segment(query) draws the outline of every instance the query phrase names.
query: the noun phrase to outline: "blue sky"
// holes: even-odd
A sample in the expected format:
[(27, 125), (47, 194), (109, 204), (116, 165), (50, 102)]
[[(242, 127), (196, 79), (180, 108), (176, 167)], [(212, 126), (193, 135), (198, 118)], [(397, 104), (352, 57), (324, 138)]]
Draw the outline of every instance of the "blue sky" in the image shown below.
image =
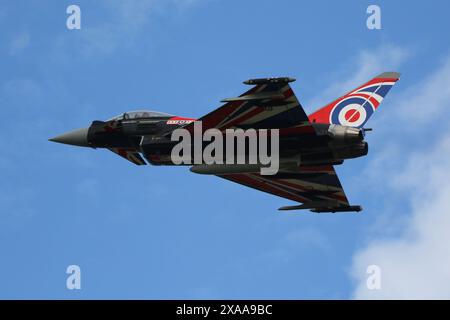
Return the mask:
[[(366, 29), (368, 1), (221, 1), (217, 0), (89, 1), (39, 1), (0, 1), (0, 67), (0, 98), (3, 116), (0, 156), (0, 298), (279, 298), (296, 299), (450, 297), (450, 253), (447, 247), (450, 207), (447, 199), (450, 146), (448, 103), (450, 96), (450, 48), (445, 36), (450, 27), (447, 0), (415, 4), (405, 1), (376, 1), (382, 11), (382, 30)], [(368, 135), (369, 157), (352, 160), (337, 169), (350, 201), (366, 208), (361, 215), (315, 215), (301, 212), (281, 213), (275, 209), (291, 202), (213, 177), (192, 174), (185, 168), (136, 167), (107, 151), (70, 147), (48, 142), (47, 138), (129, 110), (146, 108), (196, 118), (219, 106), (221, 99), (239, 94), (248, 89), (240, 82), (252, 77), (285, 76), (297, 77), (292, 87), (308, 113), (383, 71), (398, 71), (403, 74), (369, 124), (376, 130)], [(376, 292), (365, 290), (366, 266), (377, 263), (383, 271), (383, 289)], [(66, 290), (66, 266), (73, 264), (81, 266), (82, 290)], [(81, 30), (66, 29), (66, 7), (72, 3), (81, 6)]]

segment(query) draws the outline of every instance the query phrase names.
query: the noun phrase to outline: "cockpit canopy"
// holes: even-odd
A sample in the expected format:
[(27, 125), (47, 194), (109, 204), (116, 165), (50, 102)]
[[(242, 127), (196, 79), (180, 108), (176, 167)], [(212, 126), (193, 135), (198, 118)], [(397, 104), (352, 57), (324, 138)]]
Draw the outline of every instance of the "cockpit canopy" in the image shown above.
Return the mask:
[(136, 111), (129, 111), (117, 116), (110, 119), (108, 121), (115, 120), (119, 120), (138, 119), (152, 118), (159, 117), (172, 117), (173, 115), (161, 112), (152, 111), (148, 110), (138, 110)]

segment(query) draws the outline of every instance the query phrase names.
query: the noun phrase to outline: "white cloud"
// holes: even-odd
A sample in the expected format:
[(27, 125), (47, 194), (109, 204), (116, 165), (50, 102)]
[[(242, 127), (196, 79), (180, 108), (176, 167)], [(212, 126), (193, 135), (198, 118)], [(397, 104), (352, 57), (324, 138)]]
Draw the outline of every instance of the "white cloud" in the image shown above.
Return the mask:
[[(417, 79), (416, 83), (399, 92), (399, 86), (395, 87), (381, 107), (388, 109), (370, 121), (376, 129), (382, 122), (384, 129), (374, 133), (368, 138), (371, 145), (377, 145), (382, 152), (372, 155), (362, 174), (354, 178), (359, 180), (366, 179), (365, 185), (371, 186), (370, 192), (376, 196), (386, 196), (379, 212), (372, 212), (366, 207), (366, 214), (377, 214), (373, 224), (367, 231), (368, 235), (367, 243), (355, 253), (351, 268), (351, 275), (355, 282), (355, 287), (352, 296), (357, 299), (450, 298), (450, 231), (450, 161), (450, 133), (446, 130), (450, 125), (450, 118), (447, 113), (450, 97), (450, 55), (438, 68), (424, 77)], [(363, 51), (354, 59), (357, 63), (353, 73), (343, 72), (333, 76), (339, 79), (308, 104), (315, 108), (322, 106), (368, 80), (379, 73), (386, 71), (401, 71), (400, 67), (411, 57), (410, 51), (394, 46), (381, 46), (375, 50)], [(368, 266), (374, 264), (380, 266), (382, 271), (382, 290), (369, 290), (365, 284), (369, 275), (366, 272)], [(352, 193), (349, 187), (346, 192)]]
[[(353, 296), (358, 299), (379, 298), (405, 299), (410, 298), (450, 298), (450, 240), (450, 183), (450, 135), (446, 136), (428, 153), (418, 152), (412, 156), (410, 162), (406, 167), (394, 180), (398, 190), (403, 189), (409, 190), (410, 204), (411, 208), (405, 208), (409, 213), (406, 225), (399, 237), (374, 239), (355, 256), (352, 269), (358, 283)], [(365, 271), (367, 266), (373, 264), (379, 265), (382, 270), (382, 290), (368, 290), (365, 285), (367, 277)]]
[[(398, 107), (398, 111), (403, 117), (405, 121), (412, 122), (416, 125), (424, 124), (426, 122), (439, 120), (441, 116), (447, 116), (443, 112), (447, 112), (450, 99), (450, 57), (448, 57), (438, 69), (438, 70), (427, 77), (420, 79), (417, 84), (405, 91)], [(415, 112), (410, 112), (412, 108)]]
[[(344, 72), (335, 75), (336, 78), (333, 84), (324, 90), (322, 90), (318, 96), (309, 101), (307, 105), (314, 109), (321, 107), (359, 86), (363, 84), (375, 76), (383, 72), (392, 71), (398, 71), (398, 69), (410, 55), (409, 51), (401, 47), (390, 45), (383, 45), (373, 50), (362, 50), (357, 56), (352, 58), (347, 64)], [(352, 70), (349, 75), (347, 70)]]
[[(402, 126), (414, 125), (414, 130), (400, 132), (409, 139), (391, 139), (388, 161), (385, 155), (371, 161), (366, 171), (373, 173), (367, 176), (374, 183), (380, 183), (380, 177), (384, 180), (383, 187), (388, 189), (391, 193), (405, 197), (405, 204), (397, 211), (381, 213), (381, 220), (390, 219), (397, 230), (396, 236), (387, 235), (380, 230), (379, 235), (372, 236), (368, 243), (355, 254), (351, 270), (356, 283), (353, 297), (359, 299), (383, 298), (388, 299), (450, 298), (450, 232), (450, 183), (450, 133), (445, 130), (431, 134), (437, 119), (441, 128), (447, 128), (450, 124), (450, 118), (445, 114), (450, 96), (450, 56), (446, 61), (434, 72), (400, 94), (391, 104), (398, 106), (398, 115), (389, 121), (391, 125)], [(366, 286), (366, 267), (373, 264), (380, 266), (382, 271), (382, 290), (368, 290)], [(417, 148), (410, 142), (422, 139), (427, 135), (427, 145)], [(384, 222), (378, 227), (383, 228)], [(392, 154), (402, 155), (397, 157)]]
[[(136, 39), (145, 32), (145, 37), (148, 38), (152, 31), (150, 25), (151, 20), (157, 16), (157, 13), (163, 10), (170, 10), (171, 13), (188, 8), (199, 0), (168, 0), (164, 1), (158, 0), (147, 0), (131, 1), (113, 0), (111, 1), (101, 2), (104, 6), (108, 18), (96, 24), (94, 22), (89, 25), (82, 19), (82, 29), (78, 31), (83, 44), (82, 49), (83, 54), (88, 56), (99, 53), (110, 54), (114, 52), (121, 47), (126, 48), (135, 43)], [(62, 39), (58, 45), (65, 44)]]

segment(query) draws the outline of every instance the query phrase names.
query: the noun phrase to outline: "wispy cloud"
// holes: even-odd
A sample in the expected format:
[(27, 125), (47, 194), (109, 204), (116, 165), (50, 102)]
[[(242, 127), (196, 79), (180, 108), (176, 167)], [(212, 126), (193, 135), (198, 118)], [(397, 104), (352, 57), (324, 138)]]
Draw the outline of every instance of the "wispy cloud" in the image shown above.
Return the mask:
[(11, 41), (9, 45), (9, 54), (11, 55), (15, 55), (21, 52), (31, 45), (31, 38), (28, 32), (22, 32), (20, 33), (15, 35)]
[[(408, 299), (413, 298), (450, 298), (450, 249), (448, 245), (450, 238), (448, 231), (450, 227), (450, 186), (448, 182), (450, 178), (450, 135), (446, 135), (433, 149), (429, 154), (420, 152), (413, 155), (405, 170), (395, 177), (397, 185), (410, 190), (410, 197), (409, 201), (412, 208), (408, 215), (407, 223), (399, 236), (394, 238), (376, 238), (371, 240), (368, 245), (358, 252), (355, 256), (352, 269), (357, 282), (354, 297), (359, 299), (376, 298)], [(368, 290), (366, 286), (367, 273), (365, 274), (367, 266), (373, 264), (380, 266), (382, 273), (382, 290)]]
[(284, 237), (283, 242), (284, 246), (291, 246), (297, 250), (302, 246), (307, 247), (311, 247), (325, 251), (325, 252), (331, 250), (331, 245), (329, 240), (324, 233), (315, 228), (309, 227), (304, 227), (306, 228), (296, 230), (289, 233)]
[[(77, 31), (81, 44), (81, 51), (85, 56), (89, 56), (97, 54), (111, 54), (121, 48), (128, 48), (134, 45), (141, 35), (147, 39), (152, 32), (151, 22), (157, 18), (159, 13), (168, 11), (174, 13), (184, 10), (190, 7), (200, 0), (147, 0), (131, 1), (111, 0), (100, 2), (105, 7), (106, 17), (103, 19), (99, 19), (89, 24), (82, 22), (82, 29)], [(61, 38), (58, 44), (59, 48), (65, 44), (65, 38)]]
[(450, 98), (450, 57), (448, 57), (440, 67), (436, 71), (420, 80), (413, 86), (404, 92), (400, 101), (397, 113), (402, 115), (405, 121), (412, 122), (416, 125), (422, 125), (431, 121), (435, 121), (447, 115)]
[(330, 253), (332, 246), (327, 235), (318, 229), (310, 226), (306, 226), (300, 228), (294, 229), (279, 237), (269, 248), (252, 256), (247, 256), (241, 259), (234, 259), (230, 266), (235, 270), (244, 270), (244, 266), (251, 265), (253, 269), (258, 269), (262, 266), (267, 269), (273, 269), (278, 267), (283, 264), (290, 263), (294, 263), (295, 259), (303, 256), (309, 250), (326, 254)]
[(360, 85), (366, 82), (375, 76), (383, 72), (390, 71), (398, 71), (399, 67), (410, 57), (411, 53), (408, 49), (392, 45), (383, 45), (372, 50), (362, 50), (354, 57), (345, 64), (345, 69), (334, 76), (335, 78), (332, 85), (321, 91), (319, 95), (311, 99), (307, 105), (313, 108), (318, 108), (341, 96)]
[[(445, 114), (450, 96), (450, 76), (450, 56), (442, 66), (398, 95), (393, 104), (398, 105), (398, 116), (388, 121), (387, 125), (394, 125), (398, 127), (414, 125), (414, 130), (402, 131), (408, 139), (394, 139), (389, 143), (390, 148), (382, 158), (371, 160), (367, 170), (373, 173), (366, 178), (375, 183), (380, 181), (380, 177), (384, 177), (384, 187), (405, 199), (398, 210), (381, 214), (384, 220), (389, 219), (390, 225), (396, 227), (397, 231), (395, 236), (381, 232), (369, 239), (367, 244), (355, 254), (352, 266), (352, 275), (356, 282), (356, 286), (353, 295), (357, 299), (386, 298), (450, 298), (450, 249), (448, 245), (450, 238), (448, 231), (450, 227), (450, 184), (450, 134), (444, 130), (434, 134), (429, 131), (438, 118), (440, 127), (447, 128), (450, 124), (450, 118)], [(382, 290), (368, 290), (366, 286), (366, 267), (373, 264), (380, 266), (382, 273)], [(424, 140), (426, 134), (427, 145), (414, 149), (414, 144), (408, 143), (405, 149), (405, 142)], [(379, 224), (379, 228), (383, 228), (385, 224)]]
[[(434, 129), (437, 122), (442, 129), (450, 126), (450, 118), (447, 114), (450, 98), (450, 55), (439, 67), (400, 92), (396, 87), (383, 104), (383, 108), (390, 108), (389, 112), (380, 113), (371, 123), (376, 128), (381, 122), (386, 129), (369, 138), (372, 145), (382, 145), (383, 152), (370, 156), (362, 174), (354, 179), (366, 179), (365, 185), (373, 185), (372, 195), (382, 198), (386, 202), (379, 206), (385, 210), (378, 212), (369, 230), (367, 242), (355, 253), (351, 268), (351, 277), (356, 282), (352, 296), (357, 299), (388, 298), (450, 298), (450, 250), (447, 245), (450, 240), (450, 200), (448, 196), (450, 192), (450, 134), (444, 130), (438, 132)], [(401, 66), (411, 58), (411, 51), (395, 46), (381, 46), (374, 50), (360, 52), (354, 60), (357, 62), (353, 72), (342, 72), (336, 76), (338, 80), (310, 102), (310, 106), (319, 107), (368, 80), (373, 76), (384, 71), (401, 71)], [(380, 266), (382, 271), (382, 290), (369, 290), (366, 285), (368, 275), (366, 271), (368, 266), (374, 264)], [(387, 192), (392, 199), (381, 197)], [(370, 214), (370, 207), (365, 213)]]

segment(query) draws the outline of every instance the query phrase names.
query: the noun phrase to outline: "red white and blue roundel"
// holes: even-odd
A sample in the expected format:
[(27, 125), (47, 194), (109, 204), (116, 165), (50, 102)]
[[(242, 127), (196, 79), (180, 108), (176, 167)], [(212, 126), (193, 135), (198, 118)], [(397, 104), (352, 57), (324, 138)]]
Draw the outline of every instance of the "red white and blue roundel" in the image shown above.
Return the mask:
[(377, 83), (372, 83), (356, 90), (348, 94), (337, 101), (331, 111), (329, 117), (330, 123), (356, 127), (362, 127), (372, 115), (388, 92), (395, 83), (396, 82), (381, 82)]
[(375, 107), (367, 100), (361, 97), (350, 97), (343, 100), (336, 105), (333, 109), (330, 115), (330, 123), (338, 124), (342, 125), (355, 127), (359, 127), (363, 126), (367, 119), (371, 116), (375, 109)]

